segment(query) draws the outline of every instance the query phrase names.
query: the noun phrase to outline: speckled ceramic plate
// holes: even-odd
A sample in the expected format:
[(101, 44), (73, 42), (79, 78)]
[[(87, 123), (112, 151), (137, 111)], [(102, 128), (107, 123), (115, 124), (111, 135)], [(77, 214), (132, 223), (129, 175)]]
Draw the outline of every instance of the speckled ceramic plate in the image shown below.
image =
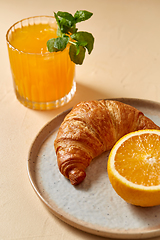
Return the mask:
[[(105, 153), (93, 160), (87, 171), (87, 176), (83, 183), (75, 187), (71, 185), (69, 181), (62, 176), (57, 167), (56, 156), (53, 144), (59, 127), (65, 116), (71, 110), (67, 110), (55, 118), (50, 122), (40, 131), (32, 145), (30, 150), (28, 162), (28, 173), (30, 181), (35, 191), (40, 198), (58, 218), (75, 227), (82, 230), (96, 235), (113, 238), (137, 239), (153, 237), (160, 235), (160, 206), (149, 208), (144, 208), (133, 206), (128, 204), (117, 195), (110, 184), (107, 173), (107, 164), (108, 152)], [(158, 125), (160, 125), (160, 104), (146, 100), (130, 99), (115, 99), (117, 100), (131, 105), (142, 111), (147, 116), (153, 120)]]

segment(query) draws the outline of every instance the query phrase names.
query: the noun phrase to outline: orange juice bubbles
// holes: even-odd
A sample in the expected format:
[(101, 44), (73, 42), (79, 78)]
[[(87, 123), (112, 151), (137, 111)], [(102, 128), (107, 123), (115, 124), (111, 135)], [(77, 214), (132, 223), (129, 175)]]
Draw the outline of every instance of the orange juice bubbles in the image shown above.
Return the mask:
[(7, 42), (10, 62), (14, 85), (15, 92), (18, 99), (22, 104), (30, 108), (42, 110), (51, 109), (61, 106), (70, 101), (76, 90), (76, 85), (74, 80), (75, 72), (75, 64), (70, 59), (67, 47), (63, 52), (54, 52), (52, 53), (48, 52), (46, 43), (50, 39), (56, 37), (57, 25), (54, 17), (41, 16), (39, 17), (34, 17), (22, 20), (13, 25), (7, 32)]

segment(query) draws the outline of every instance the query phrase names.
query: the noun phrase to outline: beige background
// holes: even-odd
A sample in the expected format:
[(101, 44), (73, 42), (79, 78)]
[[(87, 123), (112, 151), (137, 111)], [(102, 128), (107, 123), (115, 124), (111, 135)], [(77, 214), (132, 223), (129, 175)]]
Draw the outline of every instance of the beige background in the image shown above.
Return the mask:
[[(27, 159), (30, 146), (35, 137), (39, 131), (44, 125), (58, 114), (71, 107), (82, 100), (89, 100), (103, 98), (128, 97), (152, 100), (160, 102), (160, 0), (154, 0), (76, 0), (63, 0), (59, 1), (51, 0), (1, 0), (0, 5), (0, 71), (1, 75), (0, 80), (0, 239), (9, 240), (19, 239), (40, 240), (80, 240), (84, 239), (89, 240), (101, 240), (103, 238), (83, 232), (72, 227), (63, 222), (50, 213), (36, 195), (31, 186), (27, 174)], [(56, 110), (45, 112), (31, 110), (26, 108), (18, 102), (14, 94), (5, 38), (6, 31), (13, 23), (23, 18), (38, 15), (52, 15), (53, 11), (68, 11), (72, 13), (81, 9), (85, 9), (94, 13), (93, 17), (88, 21), (79, 25), (79, 29), (91, 31), (95, 38), (95, 45), (93, 53), (89, 56), (87, 56), (82, 66), (77, 66), (76, 71), (77, 92), (73, 100), (67, 105)]]

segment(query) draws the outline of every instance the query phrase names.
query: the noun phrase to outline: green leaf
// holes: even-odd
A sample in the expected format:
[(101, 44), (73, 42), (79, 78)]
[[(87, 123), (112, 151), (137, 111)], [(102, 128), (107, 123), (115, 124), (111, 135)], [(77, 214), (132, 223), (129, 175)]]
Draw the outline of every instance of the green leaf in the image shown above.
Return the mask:
[(77, 56), (80, 52), (80, 48), (78, 44), (74, 45), (76, 46), (76, 51), (77, 49), (76, 54)]
[(74, 17), (72, 16), (73, 15), (67, 12), (64, 12), (58, 11), (57, 16), (61, 17), (60, 18), (60, 24), (63, 25), (70, 27), (71, 27), (76, 24)]
[[(78, 30), (76, 27), (76, 23), (87, 20), (88, 19), (94, 14), (85, 10), (81, 10), (79, 11), (78, 11), (73, 15), (67, 12), (58, 11), (56, 14), (54, 11), (54, 15), (58, 26), (57, 31), (57, 38), (53, 38), (49, 40), (48, 39), (47, 45), (48, 51), (53, 52), (63, 51), (66, 47), (69, 42), (70, 44), (69, 54), (72, 61), (77, 64), (82, 64), (85, 57), (85, 53), (87, 48), (89, 55), (93, 49), (94, 42), (94, 38), (92, 34), (87, 32), (78, 32)], [(72, 37), (73, 41), (69, 39)]]
[(56, 20), (58, 26), (57, 31), (57, 36), (60, 37), (62, 36), (61, 28), (59, 19), (56, 13), (54, 11), (54, 16)]
[(69, 53), (71, 61), (72, 61), (76, 64), (82, 65), (80, 64), (82, 64), (85, 57), (85, 53), (86, 49), (82, 46), (79, 46), (79, 51), (77, 55), (77, 47), (74, 45), (70, 45)]
[(81, 46), (85, 47), (87, 44), (87, 42), (74, 42), (74, 46), (75, 45), (77, 50), (76, 55), (78, 55), (80, 51), (80, 46)]
[(76, 43), (80, 46), (86, 47), (87, 44), (89, 44), (85, 41), (80, 41)]
[(69, 27), (64, 25), (62, 26), (61, 27), (61, 32), (68, 35), (72, 34), (76, 32), (76, 30), (75, 26), (71, 27)]
[(59, 27), (60, 27), (59, 19), (56, 13), (54, 11), (54, 16)]
[(60, 51), (63, 51), (66, 47), (69, 41), (69, 37), (65, 36), (66, 37), (60, 37), (56, 38), (56, 40), (54, 42), (54, 47)]
[(60, 37), (62, 36), (62, 33), (60, 28), (58, 26), (57, 31), (57, 36)]
[(76, 28), (75, 24), (76, 24), (74, 17), (69, 13), (67, 12), (63, 12), (59, 11), (56, 15), (56, 13), (54, 13), (56, 20), (58, 23), (58, 31), (57, 35), (60, 36), (62, 36), (62, 33), (68, 34), (68, 35), (72, 34), (76, 32)]
[(87, 48), (89, 54), (92, 52), (94, 43), (94, 38), (92, 34), (91, 33), (79, 31), (79, 32), (76, 33), (71, 35), (71, 38), (79, 42), (85, 42), (88, 43), (84, 46)]
[(53, 38), (47, 41), (47, 47), (49, 52), (57, 52), (58, 50), (54, 47), (54, 43), (56, 39), (54, 38)]
[(74, 18), (76, 22), (76, 23), (87, 20), (94, 14), (85, 10), (78, 10), (80, 11), (76, 11), (75, 15), (74, 13)]
[(63, 51), (66, 47), (69, 41), (69, 37), (65, 36), (63, 37), (54, 38), (49, 40), (48, 41), (47, 43), (48, 51), (52, 52)]

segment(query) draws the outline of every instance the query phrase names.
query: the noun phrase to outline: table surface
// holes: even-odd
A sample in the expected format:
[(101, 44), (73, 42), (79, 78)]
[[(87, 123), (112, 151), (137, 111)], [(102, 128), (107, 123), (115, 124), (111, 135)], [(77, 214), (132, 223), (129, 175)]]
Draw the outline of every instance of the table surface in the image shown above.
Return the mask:
[[(160, 0), (154, 0), (86, 0), (76, 1), (74, 0), (62, 1), (44, 0), (6, 0), (0, 2), (0, 16), (1, 20), (0, 43), (1, 62), (0, 69), (2, 75), (0, 81), (0, 158), (0, 239), (9, 240), (13, 239), (56, 240), (79, 240), (83, 239), (90, 240), (100, 240), (104, 238), (86, 233), (71, 226), (58, 219), (57, 217), (50, 213), (34, 192), (29, 181), (27, 173), (27, 160), (30, 147), (35, 137), (42, 127), (60, 113), (83, 100), (90, 100), (104, 98), (116, 98), (120, 97), (145, 99), (160, 102), (160, 31), (159, 27), (160, 19)], [(17, 100), (14, 93), (6, 43), (5, 36), (7, 29), (14, 23), (23, 18), (38, 15), (51, 15), (59, 10), (73, 13), (77, 10), (85, 9), (94, 13), (91, 19), (79, 25), (79, 29), (88, 31), (93, 33), (95, 40), (94, 50), (90, 56), (87, 55), (83, 65), (76, 67), (76, 73), (77, 91), (75, 97), (66, 105), (58, 109), (49, 111), (37, 111), (26, 108)]]

